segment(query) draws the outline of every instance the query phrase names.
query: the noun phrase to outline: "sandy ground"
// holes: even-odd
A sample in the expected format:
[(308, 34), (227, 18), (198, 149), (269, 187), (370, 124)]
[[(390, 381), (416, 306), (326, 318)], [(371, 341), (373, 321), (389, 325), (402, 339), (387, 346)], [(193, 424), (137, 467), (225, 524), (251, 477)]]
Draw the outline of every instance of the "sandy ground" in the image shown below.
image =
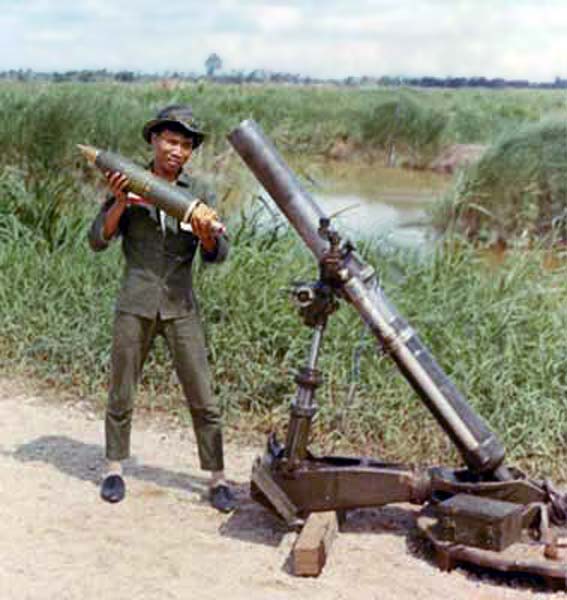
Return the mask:
[(0, 600), (217, 599), (401, 600), (406, 599), (486, 599), (566, 598), (565, 593), (550, 594), (491, 579), (479, 579), (463, 571), (444, 573), (410, 549), (408, 541), (415, 518), (414, 508), (394, 506), (351, 513), (334, 545), (323, 575), (316, 579), (296, 578), (289, 573), (289, 554), (296, 535), (287, 531), (269, 512), (252, 502), (248, 495), (248, 474), (253, 459), (262, 449), (227, 445), (227, 470), (238, 491), (240, 507), (233, 515), (222, 515), (211, 509), (205, 499), (205, 480), (198, 468), (192, 432), (137, 420), (133, 440), (134, 457), (127, 467), (128, 498), (118, 505), (109, 505), (99, 500), (98, 487), (102, 458), (102, 423), (87, 405), (54, 403), (21, 383), (0, 378)]

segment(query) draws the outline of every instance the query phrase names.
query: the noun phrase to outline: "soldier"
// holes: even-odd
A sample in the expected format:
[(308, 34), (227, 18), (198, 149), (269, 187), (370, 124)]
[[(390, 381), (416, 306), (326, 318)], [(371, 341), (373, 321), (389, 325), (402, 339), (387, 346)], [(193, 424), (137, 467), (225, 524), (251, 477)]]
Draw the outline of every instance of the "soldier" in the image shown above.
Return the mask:
[(155, 337), (161, 334), (165, 339), (191, 413), (197, 442), (201, 468), (211, 472), (210, 489), (210, 503), (220, 511), (229, 512), (235, 508), (235, 498), (224, 477), (223, 450), (220, 410), (211, 390), (205, 343), (192, 286), (192, 262), (198, 247), (205, 262), (222, 262), (228, 253), (227, 238), (213, 226), (218, 224), (218, 214), (209, 206), (214, 205), (214, 197), (197, 179), (188, 176), (181, 170), (206, 137), (194, 121), (191, 108), (185, 105), (171, 105), (162, 110), (143, 127), (143, 138), (153, 147), (153, 159), (149, 167), (154, 174), (183, 188), (202, 201), (194, 204), (189, 224), (181, 223), (146, 201), (127, 192), (128, 180), (124, 173), (106, 172), (110, 193), (89, 230), (89, 244), (94, 251), (104, 250), (113, 238), (121, 236), (126, 268), (117, 302), (113, 330), (110, 387), (105, 419), (106, 470), (101, 487), (101, 497), (108, 502), (119, 502), (124, 498), (126, 489), (120, 462), (129, 457), (132, 415), (135, 390), (148, 352)]

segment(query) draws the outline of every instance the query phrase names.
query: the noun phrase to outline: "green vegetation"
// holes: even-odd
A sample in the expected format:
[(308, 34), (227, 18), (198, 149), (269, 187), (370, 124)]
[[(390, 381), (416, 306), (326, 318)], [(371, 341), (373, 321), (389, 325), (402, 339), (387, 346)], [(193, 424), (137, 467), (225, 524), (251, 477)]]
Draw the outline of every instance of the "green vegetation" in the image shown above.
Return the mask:
[(567, 119), (546, 120), (521, 127), (502, 136), (493, 146), (489, 148), (478, 162), (465, 173), (437, 213), (437, 220), (441, 228), (452, 228), (473, 240), (491, 241), (515, 238), (533, 239), (549, 236), (552, 241), (560, 238), (567, 239)]
[(443, 113), (424, 104), (417, 99), (413, 98), (406, 94), (400, 94), (397, 98), (386, 100), (376, 105), (372, 112), (363, 119), (362, 126), (365, 142), (379, 146), (384, 152), (391, 152), (395, 144), (398, 153), (401, 149), (410, 159), (410, 165), (416, 167), (425, 167), (439, 148), (447, 119)]
[[(556, 468), (563, 468), (565, 457), (565, 402), (567, 387), (564, 332), (567, 325), (565, 272), (542, 271), (539, 253), (509, 256), (508, 263), (495, 271), (469, 247), (436, 253), (427, 261), (369, 243), (364, 253), (381, 271), (384, 287), (464, 393), (503, 437), (512, 457), (549, 471), (551, 461)], [(292, 373), (304, 360), (310, 332), (301, 326), (289, 300), (279, 291), (293, 280), (315, 276), (313, 260), (303, 252), (299, 241), (290, 235), (276, 240), (242, 225), (228, 264), (200, 269), (197, 277), (216, 380), (216, 390), (230, 417), (246, 409), (261, 422), (267, 418), (282, 426), (293, 390)], [(1, 357), (10, 370), (29, 369), (42, 378), (72, 388), (77, 395), (95, 396), (102, 402), (108, 373), (111, 320), (121, 261), (117, 246), (105, 255), (92, 255), (82, 235), (71, 245), (51, 252), (41, 243), (3, 242), (0, 254), (0, 308), (2, 316)], [(319, 396), (318, 440), (328, 448), (346, 439), (356, 445), (394, 459), (446, 460), (449, 444), (391, 362), (376, 355), (374, 339), (363, 337), (358, 395), (353, 406), (344, 406), (352, 373), (353, 352), (360, 342), (361, 326), (357, 314), (344, 305), (332, 319), (324, 348), (322, 366), (328, 378)], [(172, 384), (163, 346), (159, 346), (146, 368), (147, 407), (168, 405), (182, 411), (178, 389)]]
[[(394, 132), (401, 148), (410, 140), (413, 153), (435, 140), (442, 144), (476, 142), (490, 144), (504, 132), (523, 124), (540, 121), (545, 117), (565, 118), (567, 114), (564, 92), (513, 90), (505, 91), (453, 90), (419, 91), (412, 89), (353, 89), (332, 87), (239, 86), (202, 82), (195, 84), (181, 84), (172, 90), (164, 89), (157, 84), (138, 85), (110, 84), (91, 85), (71, 84), (26, 84), (0, 83), (0, 98), (3, 109), (0, 119), (0, 140), (5, 151), (0, 159), (1, 164), (19, 164), (21, 155), (27, 156), (26, 163), (39, 161), (51, 166), (76, 167), (77, 157), (74, 149), (75, 143), (87, 143), (121, 151), (135, 159), (141, 153), (139, 123), (153, 115), (156, 109), (169, 102), (190, 102), (204, 127), (211, 135), (213, 143), (208, 145), (209, 151), (226, 149), (225, 134), (245, 118), (256, 118), (274, 141), (289, 152), (313, 154), (325, 152), (337, 137), (348, 137), (366, 151), (372, 152), (384, 136), (380, 123), (386, 128), (390, 114), (398, 114), (399, 120)], [(440, 116), (446, 124), (441, 129)]]
[[(0, 138), (4, 151), (0, 159), (0, 360), (4, 371), (29, 373), (103, 403), (108, 373), (112, 311), (121, 268), (118, 244), (101, 256), (91, 253), (84, 238), (97, 206), (91, 199), (101, 195), (100, 178), (77, 155), (74, 144), (84, 142), (118, 150), (133, 158), (144, 160), (139, 124), (167, 101), (191, 101), (214, 141), (195, 157), (197, 168), (212, 169), (217, 156), (225, 150), (224, 134), (243, 118), (253, 116), (288, 154), (324, 154), (337, 136), (349, 136), (368, 153), (379, 144), (380, 132), (368, 128), (383, 106), (400, 99), (400, 91), (218, 86), (206, 84), (167, 91), (151, 86), (83, 86), (62, 84), (49, 86), (2, 85), (0, 89), (3, 111), (0, 121)], [(362, 252), (378, 269), (388, 295), (418, 331), (461, 390), (502, 437), (513, 459), (547, 474), (554, 469), (565, 479), (565, 401), (567, 394), (565, 330), (567, 326), (565, 266), (542, 270), (544, 250), (510, 253), (498, 268), (466, 243), (446, 244), (425, 258), (368, 241)], [(309, 337), (282, 290), (292, 281), (315, 277), (315, 264), (294, 235), (256, 228), (254, 219), (245, 215), (234, 218), (230, 228), (233, 240), (231, 259), (223, 266), (200, 268), (196, 276), (215, 374), (215, 387), (230, 419), (237, 419), (244, 411), (259, 428), (284, 425), (293, 391), (292, 373), (303, 361)], [(322, 366), (328, 378), (319, 395), (320, 408), (314, 441), (328, 449), (347, 444), (391, 459), (448, 462), (449, 443), (392, 364), (376, 354), (374, 339), (361, 335), (360, 319), (344, 305), (332, 320), (324, 345)], [(405, 91), (403, 102), (420, 116), (422, 131), (428, 131), (429, 116), (446, 115), (446, 128), (432, 136), (409, 137), (417, 152), (426, 151), (428, 142), (477, 141), (492, 143), (512, 122), (517, 126), (531, 123), (540, 140), (548, 140), (543, 118), (565, 110), (555, 92)], [(165, 407), (185, 414), (161, 344), (146, 367), (141, 404), (151, 409)], [(358, 393), (350, 407), (345, 402), (353, 370), (354, 349), (361, 351)], [(517, 167), (510, 145), (511, 173)], [(233, 183), (231, 177), (220, 182), (228, 189)], [(549, 180), (562, 189), (562, 178)]]

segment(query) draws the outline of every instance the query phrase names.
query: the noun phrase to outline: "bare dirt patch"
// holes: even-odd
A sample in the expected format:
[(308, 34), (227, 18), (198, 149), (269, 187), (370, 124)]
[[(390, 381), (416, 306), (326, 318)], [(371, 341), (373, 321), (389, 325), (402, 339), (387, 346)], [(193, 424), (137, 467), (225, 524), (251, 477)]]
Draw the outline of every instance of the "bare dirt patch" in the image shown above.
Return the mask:
[(222, 515), (211, 509), (205, 499), (206, 481), (198, 468), (192, 431), (137, 420), (133, 439), (134, 457), (127, 466), (128, 498), (118, 505), (107, 505), (98, 498), (98, 486), (103, 453), (101, 419), (84, 404), (54, 403), (22, 383), (0, 378), (0, 494), (0, 596), (1, 600), (176, 599), (304, 599), (317, 600), (370, 599), (488, 599), (565, 598), (566, 594), (549, 594), (477, 578), (460, 571), (445, 575), (411, 549), (415, 509), (407, 506), (391, 506), (380, 509), (352, 512), (334, 545), (324, 573), (317, 579), (300, 579), (290, 575), (288, 556), (296, 535), (287, 531), (269, 512), (252, 502), (248, 495), (248, 477), (252, 460), (262, 449), (230, 442), (227, 448), (227, 470), (236, 487), (241, 507), (232, 515)]

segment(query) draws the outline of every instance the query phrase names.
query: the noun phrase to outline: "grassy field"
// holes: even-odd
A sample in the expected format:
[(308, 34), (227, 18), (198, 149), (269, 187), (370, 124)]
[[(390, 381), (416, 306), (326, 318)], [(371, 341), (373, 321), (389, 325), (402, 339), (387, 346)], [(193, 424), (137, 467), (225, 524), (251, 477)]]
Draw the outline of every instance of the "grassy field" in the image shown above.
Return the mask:
[[(352, 136), (366, 153), (379, 152), (389, 138), (374, 122), (403, 97), (405, 115), (414, 110), (421, 134), (400, 133), (399, 143), (426, 155), (430, 145), (460, 141), (493, 144), (525, 127), (537, 128), (564, 110), (562, 97), (552, 92), (516, 92), (308, 89), (200, 86), (166, 92), (156, 87), (55, 85), (44, 87), (0, 86), (3, 108), (0, 135), (5, 151), (0, 158), (0, 359), (5, 372), (25, 372), (103, 404), (108, 373), (111, 318), (122, 263), (118, 245), (102, 255), (91, 254), (84, 238), (97, 206), (92, 199), (101, 194), (99, 176), (82, 163), (73, 146), (82, 142), (117, 149), (134, 158), (144, 159), (139, 126), (158, 106), (170, 101), (191, 101), (211, 133), (212, 143), (196, 160), (198, 169), (208, 171), (225, 151), (224, 133), (243, 118), (253, 116), (289, 155), (321, 155), (340, 135)], [(453, 380), (502, 438), (515, 462), (566, 478), (567, 318), (567, 270), (563, 261), (554, 262), (545, 246), (513, 250), (497, 260), (459, 238), (441, 245), (427, 257), (389, 247), (374, 239), (361, 244), (365, 257), (377, 267), (388, 295), (421, 335)], [(292, 373), (303, 361), (309, 337), (282, 290), (292, 281), (316, 276), (315, 265), (293, 233), (259, 230), (249, 215), (231, 217), (232, 254), (226, 265), (199, 268), (196, 275), (215, 377), (215, 388), (229, 419), (251, 418), (257, 429), (283, 428), (293, 390)], [(358, 317), (345, 305), (332, 320), (321, 360), (327, 379), (320, 393), (315, 445), (328, 450), (345, 446), (399, 460), (448, 461), (449, 444), (389, 360), (376, 354), (375, 341), (363, 333)], [(161, 344), (146, 367), (141, 403), (151, 409), (165, 408), (185, 414)], [(352, 380), (358, 381), (357, 395), (350, 405), (344, 403)], [(437, 132), (423, 123), (438, 122), (441, 114), (445, 125)], [(228, 190), (237, 178), (218, 181)]]
[(24, 154), (31, 163), (70, 166), (76, 159), (74, 144), (88, 143), (122, 151), (134, 158), (140, 151), (139, 124), (152, 116), (157, 109), (167, 103), (190, 102), (204, 129), (210, 133), (209, 152), (226, 149), (225, 135), (243, 119), (252, 117), (258, 121), (278, 146), (289, 152), (314, 154), (326, 151), (337, 137), (347, 137), (369, 150), (385, 145), (393, 137), (400, 147), (418, 153), (428, 151), (428, 145), (455, 143), (492, 143), (502, 135), (523, 125), (554, 117), (561, 119), (567, 117), (567, 106), (564, 92), (517, 90), (498, 91), (478, 90), (446, 90), (382, 89), (312, 88), (277, 86), (221, 86), (206, 83), (181, 85), (173, 90), (165, 90), (156, 85), (15, 84), (4, 83), (0, 85), (0, 94), (3, 110), (0, 120), (0, 141), (9, 151), (0, 158), (3, 164), (17, 163)]
[(527, 242), (544, 239), (551, 243), (567, 242), (567, 119), (555, 117), (514, 129), (503, 135), (487, 150), (477, 163), (463, 173), (443, 203), (438, 207), (435, 218), (439, 228), (464, 234), (470, 241), (490, 243), (498, 241)]

